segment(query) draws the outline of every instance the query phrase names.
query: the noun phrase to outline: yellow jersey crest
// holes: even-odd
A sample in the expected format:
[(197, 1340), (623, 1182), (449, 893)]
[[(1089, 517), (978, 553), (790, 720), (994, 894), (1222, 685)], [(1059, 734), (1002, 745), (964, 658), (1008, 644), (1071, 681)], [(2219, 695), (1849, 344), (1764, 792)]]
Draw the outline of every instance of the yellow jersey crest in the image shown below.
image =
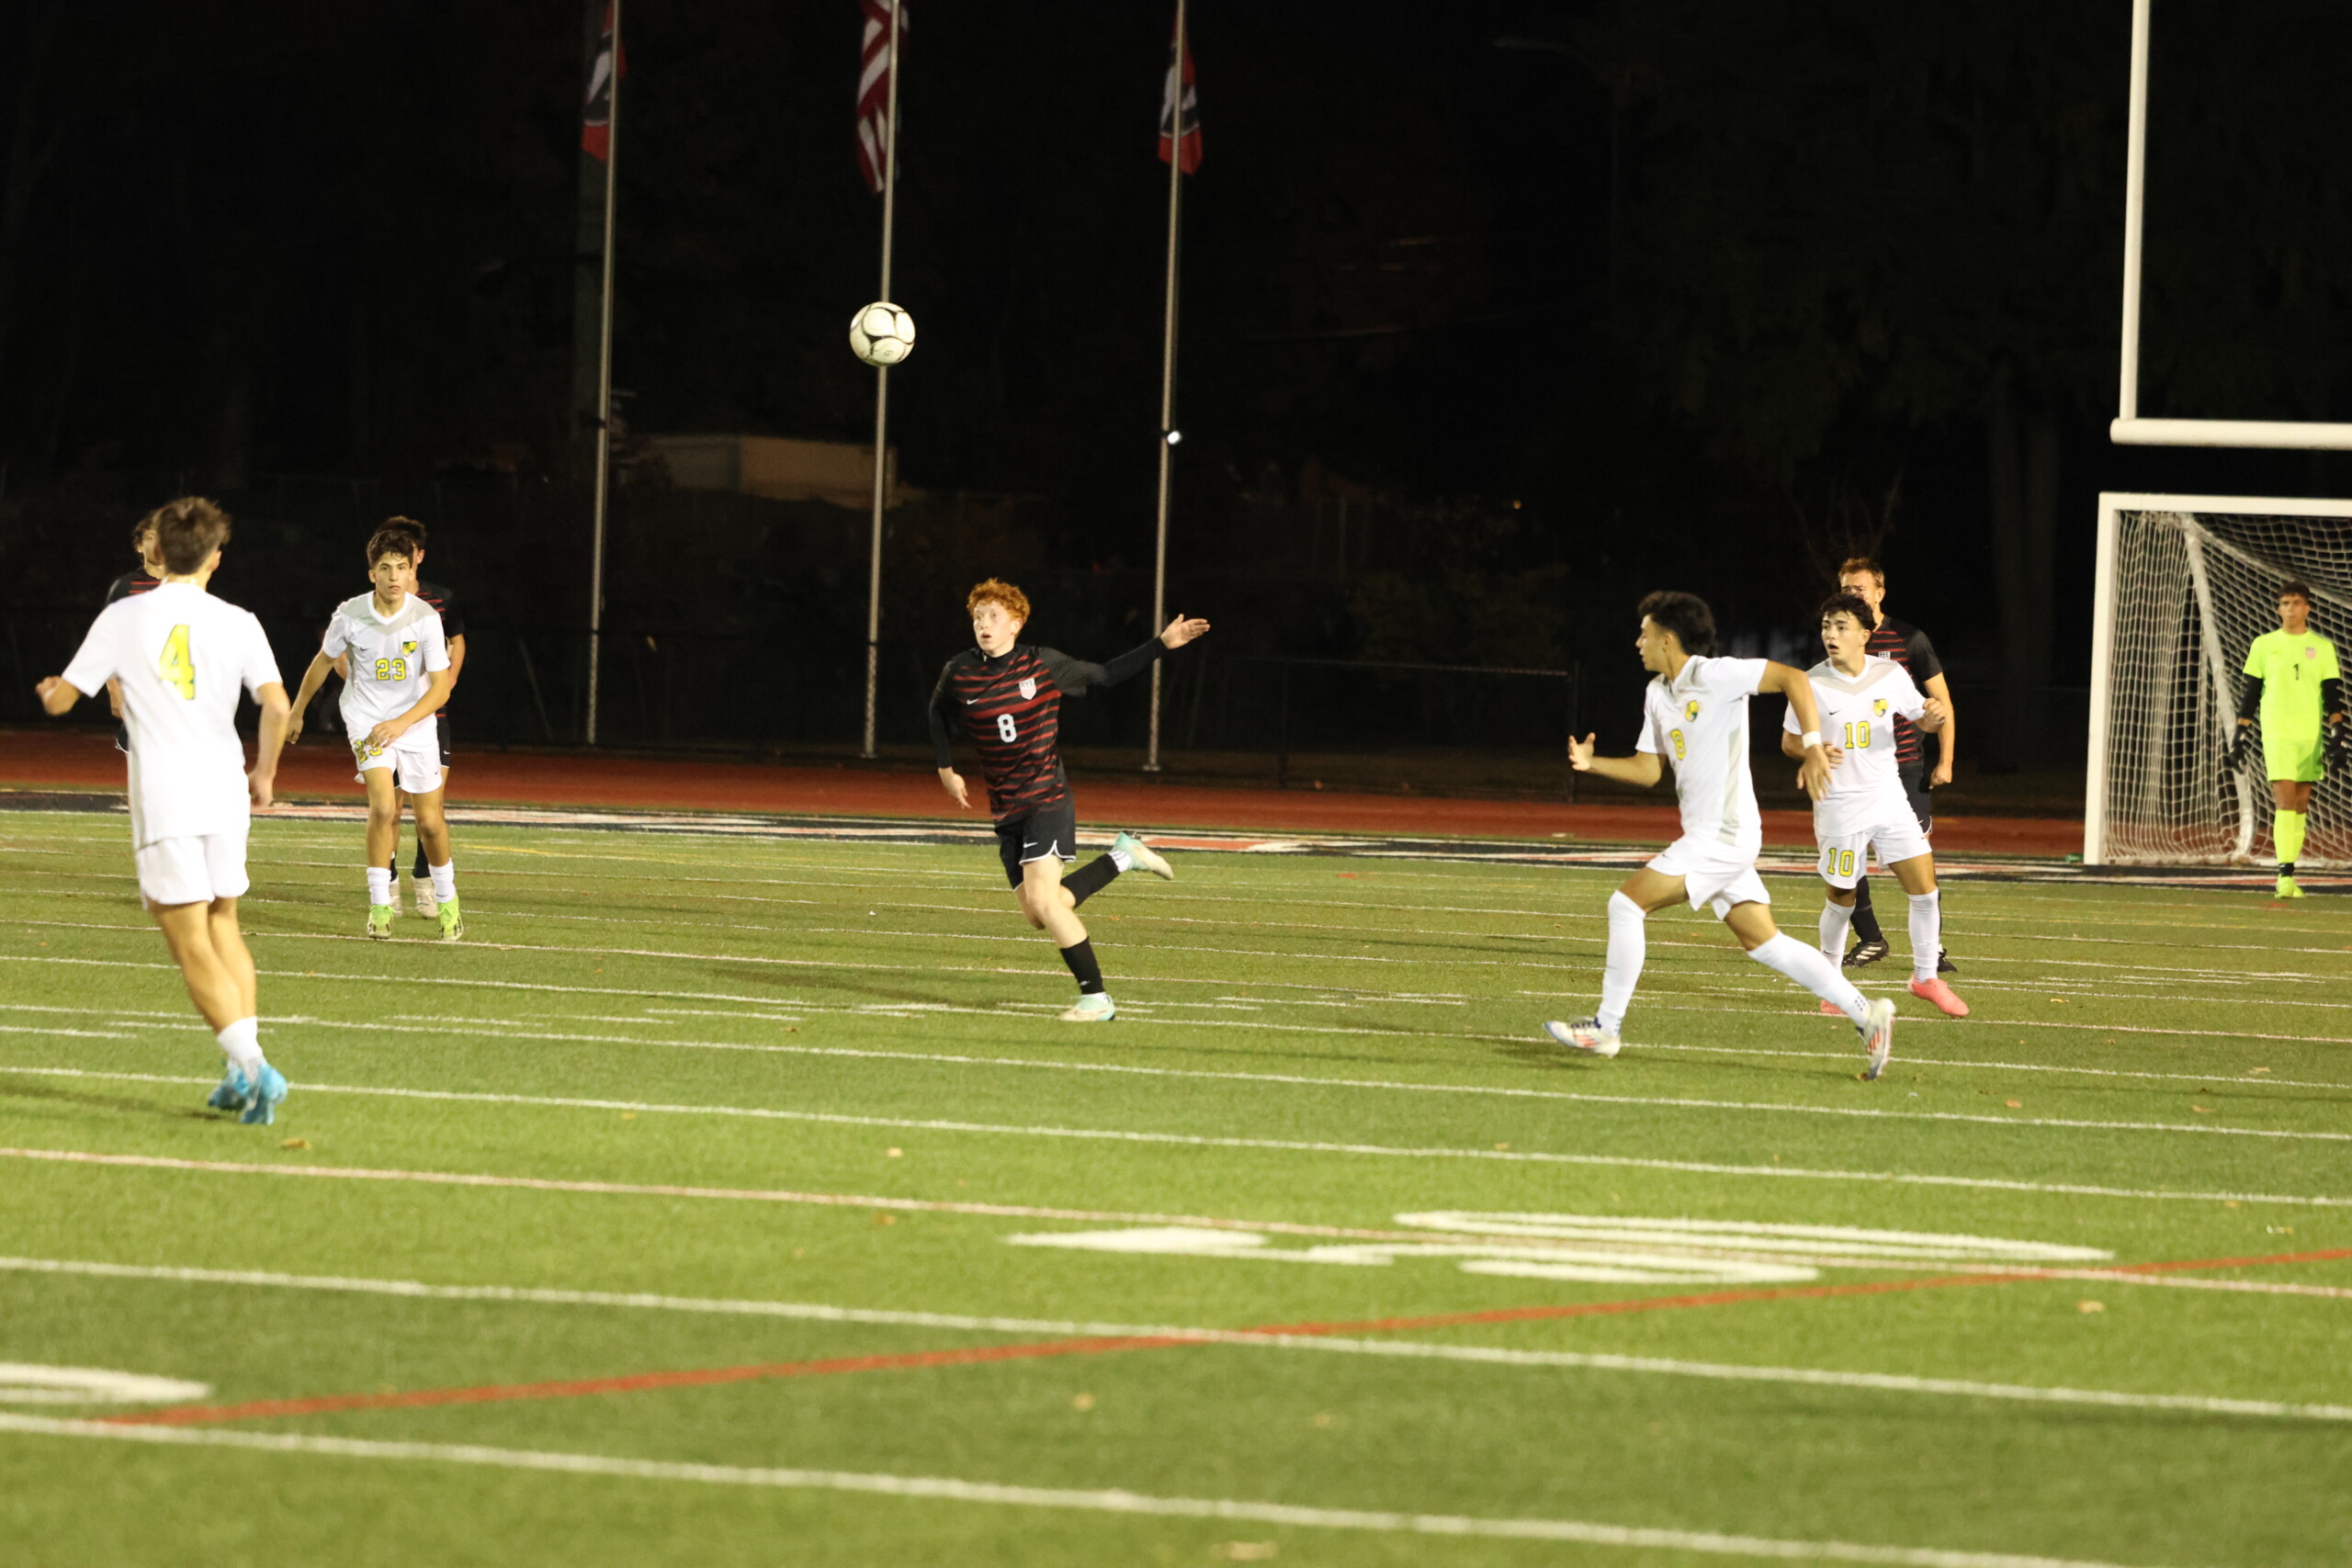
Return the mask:
[(412, 655), (416, 652), (418, 645), (416, 641), (403, 641), (401, 647), (403, 654)]
[(1879, 716), (1883, 716), (1887, 713), (1888, 705), (1886, 699), (1876, 699), (1873, 703), (1873, 715)]
[(1701, 702), (1696, 698), (1688, 701), (1683, 710), (1686, 722), (1695, 721), (1702, 709)]

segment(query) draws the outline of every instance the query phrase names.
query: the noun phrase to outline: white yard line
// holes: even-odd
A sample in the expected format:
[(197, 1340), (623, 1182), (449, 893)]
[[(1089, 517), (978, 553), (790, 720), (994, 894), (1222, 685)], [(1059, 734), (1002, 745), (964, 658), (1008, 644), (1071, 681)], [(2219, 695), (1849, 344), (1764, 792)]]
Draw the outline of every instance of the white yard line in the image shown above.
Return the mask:
[[(362, 1094), (448, 1101), (732, 1115), (816, 1123), (981, 1134), (1413, 1158), (1461, 1158), (1519, 1162), (1582, 1162), (1585, 1157), (1535, 1151), (1408, 1146), (971, 1122), (757, 1108), (718, 1108), (526, 1095), (338, 1085), (307, 1080), (299, 1086), (313, 1092)], [(1549, 1090), (1549, 1097), (1591, 1104), (1840, 1116), (1906, 1122), (1931, 1122), (2043, 1128), (2249, 1136), (2298, 1141), (2352, 1142), (2352, 1134), (2056, 1118), (2004, 1117), (1986, 1114), (1714, 1100), (1686, 1097), (1578, 1094)], [(103, 1077), (118, 1076), (82, 1069), (0, 1065), (0, 1074)], [(784, 1052), (781, 1046), (739, 1045), (715, 1048), (759, 1052)], [(600, 1038), (517, 1033), (516, 1038)]]
[(459, 1444), (410, 1443), (215, 1428), (138, 1426), (0, 1414), (0, 1432), (382, 1461), (435, 1462), (571, 1474), (754, 1487), (811, 1490), (1134, 1516), (1151, 1516), (1432, 1537), (1532, 1540), (1769, 1560), (1853, 1562), (1906, 1568), (2114, 1568), (2111, 1564), (2027, 1555), (1754, 1537), (1538, 1518), (1500, 1518), (1326, 1508), (1248, 1500), (1158, 1496), (1130, 1491), (1035, 1487), (933, 1477), (674, 1462)]
[[(796, 1203), (1012, 1216), (1101, 1220), (1266, 1230), (1279, 1234), (1356, 1234), (1227, 1220), (775, 1190), (605, 1182), (416, 1170), (258, 1165), (87, 1151), (0, 1147), (0, 1158), (221, 1174), (415, 1182), (435, 1185)], [(2352, 1208), (2352, 1197), (2138, 1189), (1914, 1173), (1739, 1165), (1630, 1156), (1546, 1154), (1535, 1156), (1544, 1163), (1694, 1174), (1840, 1181), (2138, 1201), (2272, 1204), (2323, 1208)], [(762, 1119), (779, 1114), (754, 1108), (670, 1106), (623, 1101), (566, 1100), (547, 1102), (579, 1108)], [(346, 1091), (411, 1098), (523, 1102), (522, 1097), (362, 1089)], [(1233, 1141), (1113, 1134), (1113, 1137), (1228, 1146)], [(1477, 1150), (1425, 1150), (1436, 1157), (1527, 1157)], [(1378, 1149), (1353, 1150), (1345, 1145), (1277, 1145), (1280, 1148), (1340, 1152), (1388, 1153)], [(198, 1085), (213, 1079), (155, 1077), (145, 1080)], [(325, 1086), (302, 1084), (298, 1089), (334, 1092)], [(141, 1075), (109, 1075), (130, 1080)]]
[[(1716, 1381), (1853, 1388), (1878, 1392), (2331, 1423), (2352, 1422), (2352, 1406), (2248, 1399), (2030, 1385), (1826, 1369), (1724, 1363), (1602, 1353), (1538, 1350), (1397, 1339), (1176, 1325), (1100, 1323), (843, 1307), (833, 1304), (495, 1286), (447, 1286), (407, 1280), (107, 1264), (74, 1260), (0, 1258), (0, 1271), (277, 1289), (444, 1301), (643, 1310), (1057, 1337), (1173, 1338), (1200, 1344), (1520, 1368), (1632, 1373)], [(2036, 1278), (2117, 1280), (2133, 1278), (2127, 1271), (2002, 1269), (1998, 1273)]]

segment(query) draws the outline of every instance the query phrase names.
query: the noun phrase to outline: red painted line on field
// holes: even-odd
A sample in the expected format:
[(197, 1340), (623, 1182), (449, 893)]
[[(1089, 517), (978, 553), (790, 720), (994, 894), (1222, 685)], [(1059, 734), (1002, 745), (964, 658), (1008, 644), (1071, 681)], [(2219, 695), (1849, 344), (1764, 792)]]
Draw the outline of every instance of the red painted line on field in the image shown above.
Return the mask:
[[(1329, 1337), (1696, 1308), (1764, 1301), (1833, 1298), (2044, 1280), (2056, 1276), (2030, 1269), (1804, 1287), (1760, 1288), (1606, 1302), (1556, 1304), (1337, 1322), (1313, 1321), (1218, 1332), (1215, 1337), (1182, 1334), (1079, 1337), (1007, 1345), (639, 1373), (615, 1377), (267, 1400), (223, 1405), (188, 1405), (101, 1418), (118, 1425), (192, 1426), (368, 1409), (405, 1408), (580, 1397), (779, 1379), (933, 1368), (1231, 1343), (1233, 1336)], [(2298, 1253), (2199, 1260), (2163, 1260), (2119, 1267), (2109, 1272), (2170, 1272), (2328, 1261), (2352, 1258), (2352, 1247)]]

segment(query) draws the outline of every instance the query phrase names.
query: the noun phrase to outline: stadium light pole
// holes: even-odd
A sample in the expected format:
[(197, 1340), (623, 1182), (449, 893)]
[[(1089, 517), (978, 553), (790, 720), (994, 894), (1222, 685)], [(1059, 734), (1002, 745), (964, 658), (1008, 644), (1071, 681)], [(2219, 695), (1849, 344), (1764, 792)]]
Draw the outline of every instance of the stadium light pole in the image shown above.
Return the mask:
[[(888, 366), (877, 366), (869, 572), (869, 591), (862, 760), (876, 758), (878, 647), (887, 470)], [(902, 6), (898, 0), (889, 0), (890, 26), (882, 194), (883, 209), (879, 300), (891, 300), (896, 170), (899, 130), (899, 40)]]
[(610, 465), (615, 207), (621, 45), (622, 0), (610, 0), (612, 65), (609, 74), (603, 230), (603, 267), (592, 546), (592, 570), (589, 657), (583, 739), (589, 747), (597, 744), (601, 668), (601, 626), (605, 603), (605, 563)]
[[(1186, 51), (1186, 0), (1177, 0), (1173, 73), (1174, 115), (1169, 149), (1168, 230), (1163, 332), (1163, 364), (1159, 453), (1153, 611), (1148, 630), (1157, 637), (1166, 617), (1165, 586), (1173, 451), (1180, 437), (1174, 428), (1173, 403), (1178, 315), (1179, 245), (1184, 125), (1184, 69)], [(1149, 710), (1145, 772), (1159, 773), (1163, 682), (1161, 661), (1154, 660), (1150, 669)]]

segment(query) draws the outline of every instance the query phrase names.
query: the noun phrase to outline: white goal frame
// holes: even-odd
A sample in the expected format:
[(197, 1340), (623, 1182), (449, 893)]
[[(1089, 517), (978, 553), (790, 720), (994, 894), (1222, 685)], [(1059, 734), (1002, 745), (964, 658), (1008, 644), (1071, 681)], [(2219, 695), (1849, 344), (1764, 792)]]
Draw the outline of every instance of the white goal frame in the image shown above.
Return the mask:
[(2138, 399), (2142, 268), (2145, 185), (2147, 73), (2151, 0), (2134, 0), (2131, 49), (2119, 415), (2110, 424), (2110, 440), (2119, 445), (2248, 448), (2352, 449), (2352, 423), (2338, 423), (2140, 418)]
[[(2107, 835), (2116, 627), (2118, 553), (2121, 513), (2146, 512), (2269, 515), (2352, 520), (2352, 500), (2204, 496), (2102, 491), (2098, 503), (2083, 863), (2089, 865), (2112, 863)], [(2226, 712), (2238, 665), (2220, 645), (2201, 554), (2205, 547), (2242, 553), (2216, 540), (2206, 545), (2191, 537), (2189, 561), (2193, 589), (2203, 606), (2201, 656)], [(2248, 856), (2256, 825), (2256, 781), (2243, 770), (2233, 783), (2239, 808), (2236, 856)]]

